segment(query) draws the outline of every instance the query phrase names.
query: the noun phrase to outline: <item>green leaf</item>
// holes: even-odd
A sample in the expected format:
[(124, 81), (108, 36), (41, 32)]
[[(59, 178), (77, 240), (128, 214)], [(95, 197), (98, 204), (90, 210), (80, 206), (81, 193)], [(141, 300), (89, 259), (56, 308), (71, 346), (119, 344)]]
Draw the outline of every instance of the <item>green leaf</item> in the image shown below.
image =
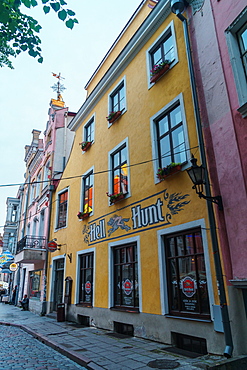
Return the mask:
[(42, 0), (43, 5), (44, 4), (48, 2), (50, 0)]
[(21, 45), (20, 47), (22, 51), (26, 51), (28, 47), (26, 46), (28, 45), (23, 44), (25, 45)]
[(65, 20), (67, 16), (67, 12), (63, 9), (64, 10), (59, 11), (58, 14), (59, 20), (60, 18), (63, 22)]
[(55, 11), (57, 12), (60, 8), (60, 5), (57, 1), (56, 3), (52, 3), (50, 4), (51, 6), (54, 10)]
[(29, 0), (22, 0), (22, 2), (26, 7), (30, 8), (31, 6), (31, 1)]
[(60, 0), (60, 4), (63, 5), (67, 5), (67, 4), (64, 0)]
[(43, 61), (43, 57), (40, 57), (38, 60), (39, 63), (42, 63)]
[(43, 10), (45, 14), (49, 13), (50, 9), (50, 7), (49, 6), (45, 6), (44, 5)]
[(28, 51), (28, 54), (33, 57), (36, 57), (38, 54), (35, 50), (31, 49)]
[(75, 14), (75, 12), (71, 10), (68, 9), (67, 12), (70, 16), (74, 16)]
[(68, 28), (72, 29), (74, 26), (74, 21), (71, 19), (70, 19), (65, 22), (65, 23)]
[(75, 18), (74, 17), (73, 22), (78, 24), (79, 23), (77, 19)]
[(38, 5), (37, 1), (35, 0), (31, 0), (31, 5), (34, 7)]

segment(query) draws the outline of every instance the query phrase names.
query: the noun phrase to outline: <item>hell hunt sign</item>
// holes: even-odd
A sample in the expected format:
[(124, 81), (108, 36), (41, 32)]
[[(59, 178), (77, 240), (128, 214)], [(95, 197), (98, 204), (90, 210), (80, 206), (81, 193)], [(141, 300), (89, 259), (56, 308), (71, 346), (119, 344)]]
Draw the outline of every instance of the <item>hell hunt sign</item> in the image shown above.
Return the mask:
[[(95, 222), (93, 222), (85, 226), (82, 233), (85, 234), (84, 241), (89, 244), (97, 242), (103, 239), (109, 238), (118, 230), (123, 230), (124, 234), (131, 231), (139, 231), (141, 228), (143, 232), (148, 227), (160, 224), (165, 225), (171, 224), (171, 217), (184, 209), (182, 208), (191, 201), (187, 200), (184, 200), (189, 194), (182, 195), (179, 193), (174, 193), (170, 195), (165, 191), (164, 192), (164, 201), (160, 197), (153, 203), (145, 207), (143, 207), (141, 203), (130, 208), (130, 218), (123, 218), (120, 214), (109, 215), (109, 219), (103, 218)], [(165, 201), (167, 207), (164, 212), (164, 202)]]

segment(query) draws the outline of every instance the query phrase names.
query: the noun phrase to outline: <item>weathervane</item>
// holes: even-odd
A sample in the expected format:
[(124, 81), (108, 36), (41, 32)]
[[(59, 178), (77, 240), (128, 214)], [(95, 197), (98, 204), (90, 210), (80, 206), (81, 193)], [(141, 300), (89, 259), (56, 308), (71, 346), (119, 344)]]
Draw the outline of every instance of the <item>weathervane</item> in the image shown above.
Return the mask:
[(61, 75), (61, 73), (57, 74), (56, 74), (52, 72), (52, 75), (59, 80), (58, 81), (58, 82), (52, 86), (51, 85), (52, 90), (57, 92), (57, 100), (62, 101), (63, 101), (61, 93), (62, 92), (67, 88), (63, 87), (65, 86), (61, 84), (60, 80), (63, 79), (64, 79)]

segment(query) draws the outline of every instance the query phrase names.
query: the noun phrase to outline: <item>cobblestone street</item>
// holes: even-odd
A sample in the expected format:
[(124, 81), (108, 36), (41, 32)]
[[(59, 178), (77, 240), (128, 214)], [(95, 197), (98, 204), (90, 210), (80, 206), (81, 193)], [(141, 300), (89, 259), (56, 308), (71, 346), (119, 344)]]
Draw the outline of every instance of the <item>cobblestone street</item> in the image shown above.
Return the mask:
[(18, 327), (0, 325), (1, 348), (2, 360), (0, 364), (0, 370), (19, 370), (23, 369), (36, 370), (41, 370), (45, 369), (52, 370), (66, 370), (87, 369), (81, 366), (49, 347), (35, 339), (35, 338)]

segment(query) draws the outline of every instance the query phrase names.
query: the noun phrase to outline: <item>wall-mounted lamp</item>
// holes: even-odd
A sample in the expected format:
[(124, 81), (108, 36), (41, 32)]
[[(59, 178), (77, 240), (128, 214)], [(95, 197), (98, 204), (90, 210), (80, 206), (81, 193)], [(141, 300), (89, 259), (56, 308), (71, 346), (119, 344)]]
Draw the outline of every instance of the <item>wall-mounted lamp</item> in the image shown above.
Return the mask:
[(202, 165), (200, 166), (197, 165), (197, 159), (192, 156), (191, 160), (192, 166), (191, 168), (187, 170), (187, 172), (190, 178), (193, 183), (194, 184), (192, 188), (195, 189), (199, 197), (205, 199), (209, 201), (217, 204), (219, 208), (219, 210), (223, 210), (223, 207), (222, 200), (221, 196), (214, 196), (216, 197), (206, 196), (203, 192), (203, 187), (205, 183), (205, 169)]

